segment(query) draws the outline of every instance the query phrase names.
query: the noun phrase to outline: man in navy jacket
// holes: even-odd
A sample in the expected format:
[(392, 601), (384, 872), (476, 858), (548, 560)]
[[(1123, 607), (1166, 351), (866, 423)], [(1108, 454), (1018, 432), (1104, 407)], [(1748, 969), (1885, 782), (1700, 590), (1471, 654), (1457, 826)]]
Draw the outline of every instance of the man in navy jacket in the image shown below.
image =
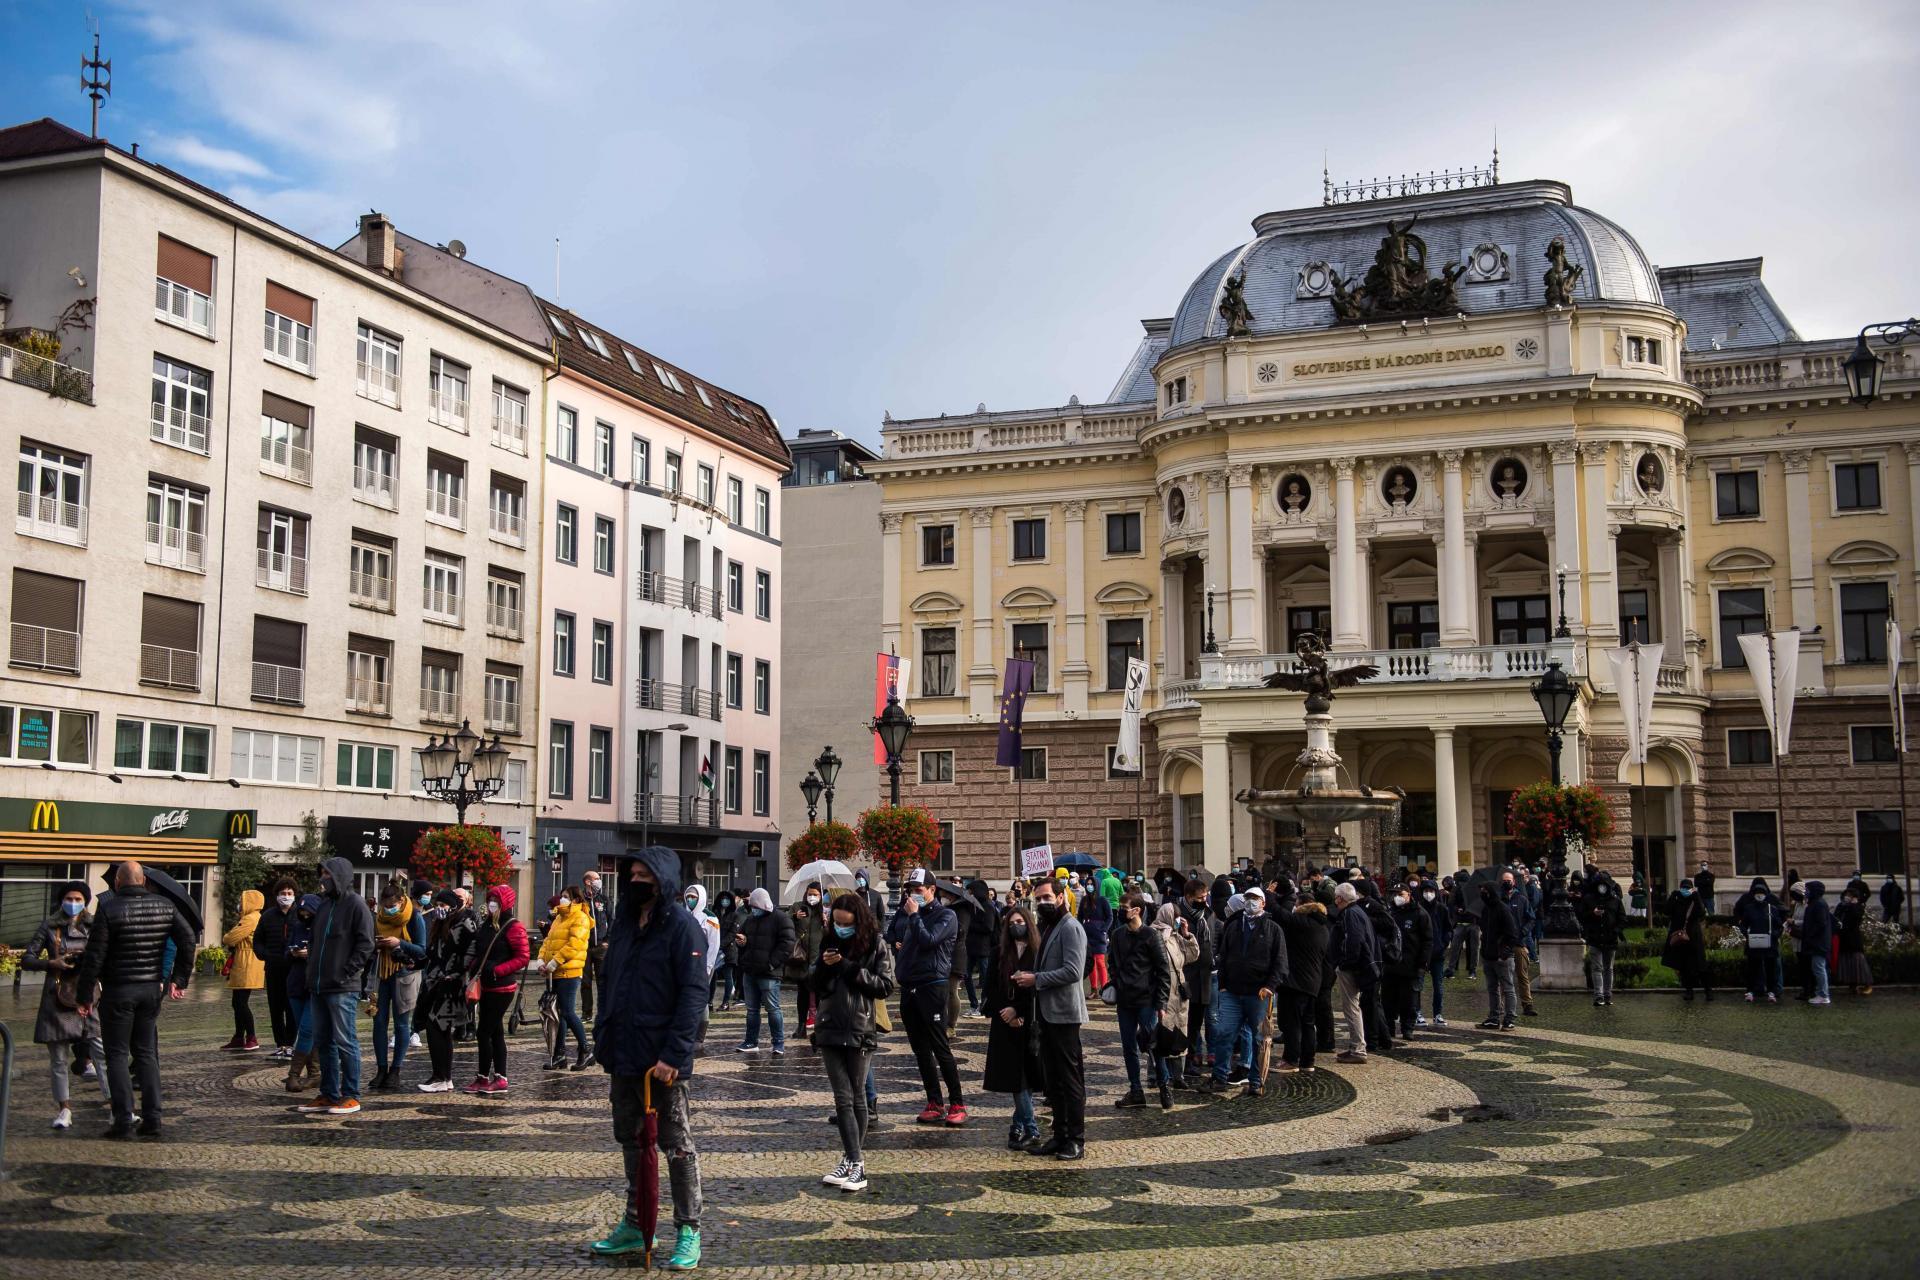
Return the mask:
[(656, 1157), (640, 1137), (649, 1087), (658, 1117), (658, 1146), (667, 1155), (677, 1236), (674, 1254), (661, 1265), (668, 1270), (694, 1270), (700, 1259), (699, 1222), (702, 1206), (699, 1164), (691, 1133), (689, 1089), (695, 1046), (708, 995), (705, 929), (680, 902), (680, 860), (675, 851), (652, 845), (619, 865), (624, 888), (618, 903), (605, 963), (595, 1028), (595, 1057), (609, 1075), (615, 1137), (623, 1149), (628, 1192), (627, 1213), (609, 1235), (591, 1245), (593, 1253), (609, 1256), (648, 1250), (652, 1243), (641, 1225), (640, 1178), (643, 1163)]
[[(951, 1050), (947, 1017), (948, 981), (960, 925), (955, 911), (937, 900), (931, 875), (918, 867), (908, 874), (900, 909), (888, 923), (885, 939), (895, 950), (902, 1019), (927, 1095), (927, 1103), (916, 1119), (921, 1123), (960, 1126), (967, 1118), (957, 1065)], [(946, 1088), (946, 1105), (942, 1107), (942, 1082)]]

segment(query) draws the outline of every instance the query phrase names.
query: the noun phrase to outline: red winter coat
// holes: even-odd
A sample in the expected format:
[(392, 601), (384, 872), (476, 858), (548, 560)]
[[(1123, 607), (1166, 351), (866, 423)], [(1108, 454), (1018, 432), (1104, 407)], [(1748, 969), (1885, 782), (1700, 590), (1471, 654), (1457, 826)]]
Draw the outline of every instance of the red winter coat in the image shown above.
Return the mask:
[(517, 974), (528, 965), (531, 953), (529, 936), (522, 922), (512, 915), (515, 899), (513, 888), (503, 884), (488, 889), (487, 899), (501, 902), (500, 918), (506, 922), (497, 942), (491, 928), (484, 923), (476, 942), (475, 957), (484, 959), (485, 967), (478, 975), (483, 993), (513, 993), (518, 987)]

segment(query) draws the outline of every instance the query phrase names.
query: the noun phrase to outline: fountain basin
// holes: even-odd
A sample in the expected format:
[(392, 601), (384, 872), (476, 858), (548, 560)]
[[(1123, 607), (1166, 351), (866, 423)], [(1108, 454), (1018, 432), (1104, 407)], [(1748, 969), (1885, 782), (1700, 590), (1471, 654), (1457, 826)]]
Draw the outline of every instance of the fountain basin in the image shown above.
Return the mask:
[(1353, 820), (1387, 816), (1398, 811), (1405, 793), (1397, 787), (1374, 788), (1341, 788), (1322, 790), (1268, 790), (1244, 789), (1236, 794), (1235, 800), (1257, 816), (1292, 820), (1301, 823), (1310, 833)]

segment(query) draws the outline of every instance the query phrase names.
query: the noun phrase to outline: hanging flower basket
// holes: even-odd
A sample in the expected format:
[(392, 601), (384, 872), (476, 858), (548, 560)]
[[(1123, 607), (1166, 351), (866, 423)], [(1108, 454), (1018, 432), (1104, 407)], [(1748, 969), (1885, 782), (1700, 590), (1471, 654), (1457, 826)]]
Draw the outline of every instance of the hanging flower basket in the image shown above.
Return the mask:
[(1544, 853), (1551, 849), (1557, 837), (1565, 837), (1569, 843), (1592, 848), (1611, 835), (1614, 829), (1613, 814), (1600, 790), (1588, 784), (1556, 786), (1549, 782), (1537, 782), (1513, 792), (1508, 812), (1508, 837), (1532, 853)]
[(484, 888), (511, 881), (513, 874), (510, 851), (492, 829), (471, 824), (464, 826), (451, 825), (427, 830), (417, 839), (408, 863), (414, 875), (441, 884), (454, 885), (463, 867), (473, 885)]
[(930, 866), (938, 859), (940, 848), (939, 826), (929, 811), (917, 805), (875, 807), (860, 815), (858, 831), (860, 848), (872, 862), (886, 868), (890, 877), (897, 877), (909, 867)]
[(811, 825), (787, 846), (786, 861), (790, 871), (797, 871), (808, 863), (819, 860), (831, 860), (850, 865), (860, 850), (860, 838), (851, 827), (836, 821)]

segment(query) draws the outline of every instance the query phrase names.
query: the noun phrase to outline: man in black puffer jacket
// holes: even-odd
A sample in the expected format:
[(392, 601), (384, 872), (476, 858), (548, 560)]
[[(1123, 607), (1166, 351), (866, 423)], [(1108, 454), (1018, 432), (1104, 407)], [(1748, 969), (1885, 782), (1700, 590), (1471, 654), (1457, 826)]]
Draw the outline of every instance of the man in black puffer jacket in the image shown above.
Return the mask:
[(771, 1027), (773, 1054), (784, 1055), (785, 1031), (780, 1001), (780, 981), (796, 942), (796, 926), (787, 912), (774, 910), (770, 894), (764, 887), (751, 890), (746, 910), (737, 914), (733, 941), (737, 949), (747, 1009), (746, 1029), (738, 1052), (757, 1052), (762, 1010), (766, 1011)]
[(298, 1030), (292, 1023), (287, 992), (287, 979), (290, 963), (286, 953), (288, 940), (296, 921), (297, 895), (294, 882), (283, 877), (273, 885), (266, 907), (261, 913), (251, 943), (254, 953), (263, 963), (266, 994), (275, 1049), (271, 1057), (281, 1060), (290, 1059)]
[[(76, 990), (89, 994), (100, 983), (99, 1008), (114, 1120), (105, 1137), (124, 1140), (133, 1136), (133, 1073), (137, 1073), (141, 1098), (140, 1134), (157, 1137), (161, 1130), (161, 1100), (158, 1061), (157, 1022), (163, 981), (170, 999), (181, 999), (190, 979), (196, 940), (190, 925), (170, 899), (149, 890), (142, 866), (131, 860), (117, 868), (113, 893), (98, 904), (89, 940), (76, 974)], [(172, 974), (163, 973), (163, 955), (170, 938), (176, 952)], [(78, 1012), (87, 1017), (92, 1006), (83, 1004)]]
[[(1205, 1091), (1218, 1093), (1226, 1088), (1234, 1054), (1234, 1047), (1243, 1026), (1259, 1039), (1267, 1016), (1266, 1002), (1287, 984), (1289, 956), (1285, 937), (1280, 925), (1266, 913), (1264, 889), (1250, 885), (1244, 895), (1245, 909), (1222, 924), (1215, 941), (1219, 965), (1218, 1021), (1214, 1029), (1214, 1067)], [(1261, 1097), (1265, 1081), (1257, 1075), (1257, 1061), (1249, 1064), (1246, 1097)]]
[(1326, 909), (1309, 895), (1301, 895), (1295, 906), (1278, 916), (1287, 946), (1288, 972), (1284, 987), (1277, 994), (1277, 1017), (1283, 1045), (1282, 1060), (1273, 1070), (1281, 1074), (1314, 1070), (1318, 1036), (1316, 1025), (1320, 992), (1325, 983), (1330, 940)]

